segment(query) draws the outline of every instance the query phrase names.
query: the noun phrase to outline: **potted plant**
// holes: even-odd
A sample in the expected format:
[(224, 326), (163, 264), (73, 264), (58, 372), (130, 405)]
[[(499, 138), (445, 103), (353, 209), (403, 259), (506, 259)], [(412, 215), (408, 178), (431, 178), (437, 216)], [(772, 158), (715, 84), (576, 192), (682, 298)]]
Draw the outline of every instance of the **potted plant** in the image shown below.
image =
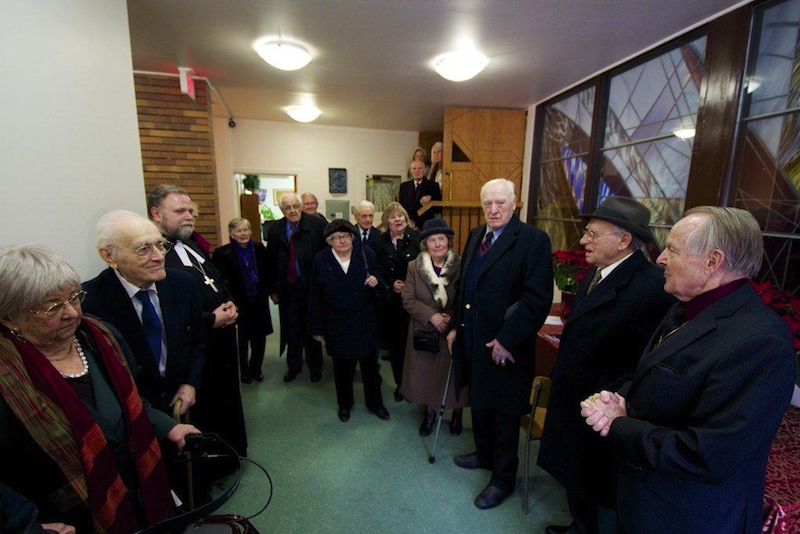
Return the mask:
[(566, 321), (570, 311), (578, 286), (585, 276), (589, 269), (589, 265), (585, 258), (585, 249), (571, 249), (554, 251), (552, 254), (554, 279), (557, 286), (562, 293), (561, 312), (562, 319)]

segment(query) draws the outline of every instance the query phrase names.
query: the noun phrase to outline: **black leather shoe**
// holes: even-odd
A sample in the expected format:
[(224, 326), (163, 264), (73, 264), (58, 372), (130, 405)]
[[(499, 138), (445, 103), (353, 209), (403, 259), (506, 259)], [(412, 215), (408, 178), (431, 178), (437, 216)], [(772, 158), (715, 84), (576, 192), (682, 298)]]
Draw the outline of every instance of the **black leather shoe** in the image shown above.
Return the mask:
[(320, 370), (315, 372), (311, 372), (310, 377), (310, 381), (315, 383), (320, 381), (321, 379), (321, 374)]
[(570, 531), (571, 525), (548, 525), (545, 530), (546, 534), (565, 534)]
[(287, 383), (292, 381), (297, 377), (298, 373), (294, 373), (289, 371), (284, 375), (283, 380), (283, 381)]
[(388, 420), (390, 419), (390, 415), (388, 411), (385, 407), (382, 406), (374, 410), (375, 415), (379, 418), (383, 420)]
[(433, 429), (434, 425), (436, 421), (436, 416), (430, 417), (426, 414), (424, 417), (419, 429), (419, 435), (424, 437), (430, 435)]
[(252, 374), (252, 379), (258, 382), (263, 382), (264, 378), (264, 377), (263, 373)]
[(463, 413), (461, 409), (453, 409), (451, 420), (449, 426), (449, 432), (454, 435), (460, 435), (463, 429), (462, 418), (462, 413)]
[(338, 416), (341, 422), (346, 422), (349, 420), (350, 416), (350, 410), (348, 409), (340, 409), (338, 412)]
[(242, 375), (241, 378), (241, 382), (245, 384), (249, 384), (252, 383), (252, 379), (251, 376), (247, 375)]
[(454, 463), (461, 468), (470, 469), (484, 468), (489, 469), (490, 467), (489, 465), (482, 462), (480, 458), (476, 452), (472, 453), (459, 455), (454, 458)]
[(474, 504), (480, 510), (493, 508), (499, 505), (509, 496), (513, 493), (513, 491), (505, 490), (499, 487), (490, 484), (476, 497)]
[(395, 389), (394, 394), (394, 398), (395, 402), (400, 402), (404, 400), (405, 399), (401, 392), (400, 393), (399, 386)]

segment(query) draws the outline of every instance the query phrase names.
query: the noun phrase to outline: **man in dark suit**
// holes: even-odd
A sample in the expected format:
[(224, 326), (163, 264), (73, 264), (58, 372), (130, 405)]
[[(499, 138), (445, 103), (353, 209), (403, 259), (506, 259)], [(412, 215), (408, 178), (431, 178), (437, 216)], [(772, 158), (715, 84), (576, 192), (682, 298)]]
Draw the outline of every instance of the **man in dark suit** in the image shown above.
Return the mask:
[[(537, 462), (565, 487), (573, 524), (569, 526), (548, 525), (547, 533), (598, 533), (598, 507), (614, 508), (615, 480), (612, 455), (607, 443), (588, 428), (580, 414), (580, 401), (600, 389), (615, 389), (631, 377), (645, 346), (675, 299), (665, 292), (663, 270), (647, 260), (642, 251), (644, 242), (654, 241), (649, 227), (650, 213), (647, 207), (630, 198), (611, 196), (591, 215), (582, 215), (588, 222), (580, 242), (585, 247), (587, 262), (593, 265), (578, 289), (575, 302), (561, 337), (558, 357), (552, 374), (553, 386), (548, 407), (547, 419)], [(613, 513), (609, 510), (603, 523), (614, 527)]]
[(82, 284), (88, 295), (82, 305), (85, 311), (110, 323), (120, 331), (130, 347), (141, 370), (137, 378), (137, 386), (141, 395), (155, 407), (170, 414), (172, 406), (178, 399), (182, 400), (182, 414), (195, 403), (203, 369), (205, 346), (199, 294), (190, 276), (164, 267), (166, 251), (170, 245), (162, 239), (157, 228), (145, 218), (132, 212), (117, 210), (102, 216), (97, 225), (97, 243), (99, 256), (110, 266), (95, 278)]
[(619, 462), (617, 508), (619, 523), (624, 532), (761, 532), (765, 471), (771, 443), (791, 398), (795, 375), (796, 358), (787, 325), (761, 301), (747, 280), (758, 272), (764, 252), (760, 227), (752, 215), (741, 209), (703, 206), (689, 210), (672, 229), (658, 263), (665, 268), (665, 289), (680, 301), (670, 311), (647, 346), (632, 380), (614, 393), (603, 390), (580, 403), (588, 425), (608, 439)]
[(436, 214), (440, 212), (440, 208), (431, 208), (421, 215), (417, 212), (431, 201), (438, 201), (442, 200), (441, 190), (436, 182), (425, 179), (425, 167), (424, 162), (415, 160), (411, 163), (410, 170), (412, 180), (404, 182), (399, 187), (399, 201), (409, 214), (410, 219), (409, 224), (419, 232), (423, 227), (425, 221), (434, 218)]
[(369, 246), (372, 251), (376, 253), (381, 249), (383, 240), (380, 231), (373, 226), (375, 209), (374, 204), (366, 200), (362, 200), (356, 207), (355, 212), (355, 216), (357, 224), (355, 229), (358, 233), (354, 240), (359, 244)]
[(239, 360), (236, 344), (236, 331), (234, 325), (238, 317), (238, 311), (221, 275), (208, 256), (192, 238), (194, 230), (194, 210), (192, 200), (183, 188), (165, 184), (153, 188), (147, 195), (148, 215), (160, 230), (161, 234), (174, 245), (166, 256), (166, 267), (186, 272), (192, 276), (200, 293), (207, 344), (202, 387), (204, 394), (196, 409), (196, 421), (205, 431), (218, 433), (226, 441), (232, 445), (241, 456), (246, 456), (247, 439), (241, 398)]
[(550, 240), (544, 232), (519, 220), (515, 213), (514, 182), (502, 179), (488, 181), (481, 189), (481, 198), (486, 224), (473, 230), (468, 239), (462, 261), (461, 278), (447, 340), (454, 358), (454, 375), (456, 392), (469, 385), (476, 452), (455, 457), (455, 464), (466, 469), (485, 468), (493, 471), (490, 482), (474, 501), (479, 510), (495, 507), (514, 492), (518, 462), (519, 428), (520, 415), (530, 411), (529, 394), (533, 377), (535, 336), (547, 316), (552, 300), (553, 282)]
[(313, 339), (308, 329), (308, 294), (312, 263), (316, 253), (326, 247), (323, 235), (325, 224), (320, 218), (302, 212), (299, 197), (294, 193), (285, 193), (279, 201), (284, 217), (270, 226), (267, 235), (267, 260), (272, 278), (267, 281), (267, 289), (273, 302), (279, 305), (281, 335), (280, 352), (287, 348), (287, 372), (284, 376), (284, 382), (291, 382), (302, 370), (302, 355), (304, 349), (312, 383), (321, 380), (322, 356), (321, 344)]

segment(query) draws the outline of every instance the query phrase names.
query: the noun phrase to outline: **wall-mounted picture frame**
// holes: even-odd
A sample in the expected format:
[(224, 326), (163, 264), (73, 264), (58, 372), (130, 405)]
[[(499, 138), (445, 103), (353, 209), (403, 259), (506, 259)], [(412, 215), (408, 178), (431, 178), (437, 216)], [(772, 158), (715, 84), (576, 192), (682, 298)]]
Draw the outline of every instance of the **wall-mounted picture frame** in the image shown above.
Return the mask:
[(280, 198), (283, 194), (288, 193), (293, 193), (296, 191), (293, 189), (274, 189), (273, 192), (273, 197), (274, 205), (279, 206), (280, 206)]
[(329, 168), (329, 192), (333, 194), (336, 193), (347, 193), (347, 170), (343, 168)]

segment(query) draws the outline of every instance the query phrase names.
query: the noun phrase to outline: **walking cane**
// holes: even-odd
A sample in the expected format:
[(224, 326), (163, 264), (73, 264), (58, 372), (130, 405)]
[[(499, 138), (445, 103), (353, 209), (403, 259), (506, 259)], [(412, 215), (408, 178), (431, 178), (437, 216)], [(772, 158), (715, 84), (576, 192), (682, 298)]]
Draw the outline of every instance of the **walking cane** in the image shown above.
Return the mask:
[(438, 441), (442, 418), (444, 412), (446, 400), (453, 369), (453, 360), (451, 356), (447, 379), (439, 411), (437, 428), (433, 448), (429, 460), (431, 464), (435, 463), (435, 453)]

